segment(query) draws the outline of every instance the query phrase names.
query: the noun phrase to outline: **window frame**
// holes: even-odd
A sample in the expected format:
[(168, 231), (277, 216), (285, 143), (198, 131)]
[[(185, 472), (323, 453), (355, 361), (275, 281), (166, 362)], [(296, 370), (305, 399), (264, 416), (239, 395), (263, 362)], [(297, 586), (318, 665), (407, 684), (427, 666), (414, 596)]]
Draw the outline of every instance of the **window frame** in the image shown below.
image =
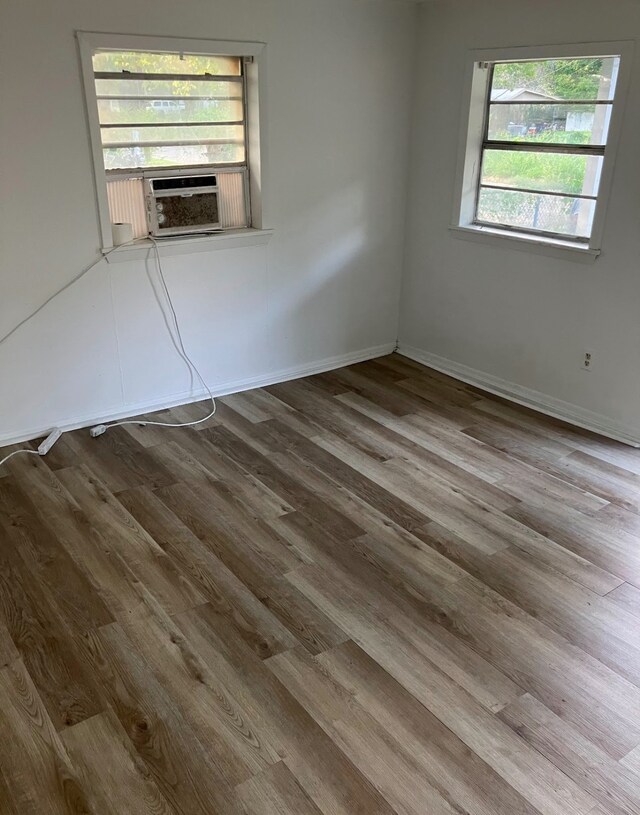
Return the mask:
[[(97, 50), (111, 50), (161, 52), (241, 57), (244, 61), (243, 67), (245, 119), (245, 162), (248, 181), (247, 209), (249, 226), (234, 233), (265, 230), (267, 221), (265, 182), (266, 133), (265, 110), (266, 86), (265, 43), (143, 35), (111, 34), (96, 32), (76, 31), (84, 90), (86, 112), (94, 170), (94, 177), (100, 235), (104, 253), (113, 248), (110, 213), (107, 192), (107, 171), (104, 165), (102, 142), (92, 57)], [(177, 166), (172, 169), (114, 170), (111, 175), (125, 177), (157, 177), (163, 175), (197, 174), (208, 171), (223, 172), (239, 168), (235, 165), (217, 165)]]
[[(628, 94), (634, 41), (607, 41), (607, 42), (483, 49), (467, 52), (466, 78), (461, 119), (463, 125), (461, 129), (453, 215), (451, 229), (468, 234), (460, 237), (478, 237), (489, 243), (504, 245), (505, 239), (510, 239), (514, 248), (536, 248), (547, 254), (557, 254), (558, 249), (564, 257), (567, 250), (595, 257), (600, 253), (607, 207), (610, 195), (625, 104)], [(584, 239), (540, 231), (525, 230), (510, 226), (477, 221), (476, 216), (480, 187), (483, 154), (487, 135), (489, 103), (492, 73), (491, 67), (494, 63), (556, 59), (588, 58), (598, 56), (620, 56), (620, 62), (607, 140), (603, 154), (603, 164), (590, 238)]]

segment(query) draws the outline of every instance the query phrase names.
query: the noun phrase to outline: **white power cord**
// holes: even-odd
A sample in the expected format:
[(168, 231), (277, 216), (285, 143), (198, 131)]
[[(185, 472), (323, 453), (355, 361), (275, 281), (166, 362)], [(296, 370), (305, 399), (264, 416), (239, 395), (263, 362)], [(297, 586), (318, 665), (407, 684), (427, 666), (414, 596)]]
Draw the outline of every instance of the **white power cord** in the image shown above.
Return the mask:
[[(144, 420), (127, 420), (98, 425), (90, 428), (90, 436), (96, 437), (105, 433), (107, 428), (131, 424), (146, 426), (150, 425), (164, 427), (186, 427), (200, 424), (213, 417), (216, 411), (216, 403), (212, 393), (195, 364), (186, 352), (174, 306), (167, 286), (162, 267), (158, 243), (154, 237), (148, 236), (154, 246), (159, 276), (165, 296), (169, 305), (177, 341), (177, 348), (178, 352), (198, 379), (208, 394), (212, 404), (212, 409), (207, 415), (201, 419), (189, 422), (179, 423), (172, 423)], [(11, 329), (8, 333), (0, 338), (0, 345), (4, 342), (41, 311), (55, 298), (61, 294), (83, 277), (109, 255), (120, 247), (116, 246), (105, 252), (97, 259), (53, 294), (32, 312)], [(54, 429), (40, 445), (37, 450), (22, 448), (14, 451), (0, 460), (0, 467), (14, 456), (21, 454), (29, 454), (43, 456), (47, 454), (53, 445), (60, 437), (61, 433), (60, 429)], [(147, 238), (137, 238), (120, 246), (137, 242)]]
[(208, 394), (213, 408), (207, 415), (200, 419), (192, 421), (179, 423), (172, 423), (147, 420), (126, 420), (97, 425), (91, 428), (89, 432), (92, 437), (96, 437), (105, 433), (109, 428), (127, 425), (168, 427), (180, 428), (199, 425), (213, 417), (216, 411), (216, 400), (197, 367), (186, 351), (180, 329), (174, 305), (169, 292), (165, 277), (163, 272), (158, 242), (154, 237), (148, 236), (154, 246), (159, 278), (161, 282), (163, 291), (168, 303), (171, 314), (177, 341), (177, 349), (179, 354), (199, 380), (201, 384)]
[(142, 240), (144, 238), (137, 238), (119, 246), (115, 246), (102, 253), (101, 256), (88, 266), (54, 293), (32, 312), (23, 319), (6, 334), (0, 338), (0, 345), (8, 339), (26, 323), (29, 321), (41, 311), (53, 300), (82, 278), (90, 271), (113, 252), (123, 246)]
[(54, 428), (40, 444), (36, 451), (26, 448), (22, 448), (14, 451), (0, 461), (0, 466), (12, 457), (21, 453), (31, 454), (41, 456), (45, 456), (62, 435), (62, 431), (58, 428)]
[[(53, 300), (69, 288), (83, 277), (109, 255), (121, 247), (115, 246), (104, 252), (92, 263), (50, 296), (38, 307), (19, 322), (7, 333), (0, 338), (0, 345), (6, 341), (26, 323), (34, 317), (41, 311)], [(31, 454), (43, 456), (47, 454), (55, 442), (60, 438), (61, 431), (55, 428), (39, 446), (37, 451), (25, 448), (14, 451), (5, 457), (0, 462), (0, 467), (12, 457), (19, 454)], [(136, 238), (122, 245), (127, 245), (141, 240), (141, 238)]]
[(0, 461), (0, 467), (11, 458), (16, 455), (24, 453), (26, 454), (41, 455), (37, 451), (24, 448), (16, 450), (9, 454)]

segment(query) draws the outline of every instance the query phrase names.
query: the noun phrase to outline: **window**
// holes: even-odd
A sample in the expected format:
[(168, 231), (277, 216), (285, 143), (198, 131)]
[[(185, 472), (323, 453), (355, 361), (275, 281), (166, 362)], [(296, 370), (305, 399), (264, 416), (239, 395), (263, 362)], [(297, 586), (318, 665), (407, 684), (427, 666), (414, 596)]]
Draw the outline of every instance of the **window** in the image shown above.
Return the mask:
[(111, 223), (133, 223), (135, 236), (200, 231), (260, 227), (259, 191), (259, 119), (257, 105), (257, 58), (262, 48), (261, 44), (232, 43), (109, 35), (79, 34), (98, 192), (104, 247), (111, 246)]
[(529, 57), (525, 59), (494, 58), (473, 62), (472, 97), (458, 225), (586, 248), (594, 248), (599, 240), (600, 227), (596, 218), (603, 214), (602, 200), (610, 179), (610, 147), (620, 87), (621, 52), (605, 52), (583, 55), (576, 47), (577, 54)]

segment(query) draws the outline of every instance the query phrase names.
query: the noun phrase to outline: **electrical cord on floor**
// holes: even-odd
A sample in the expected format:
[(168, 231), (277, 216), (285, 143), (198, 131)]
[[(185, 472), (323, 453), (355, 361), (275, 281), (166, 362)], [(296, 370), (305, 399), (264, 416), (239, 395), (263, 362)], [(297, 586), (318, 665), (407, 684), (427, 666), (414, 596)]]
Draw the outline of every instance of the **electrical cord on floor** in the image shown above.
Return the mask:
[[(143, 239), (141, 238), (136, 238), (119, 246), (115, 246), (104, 252), (93, 262), (82, 270), (77, 275), (56, 291), (34, 310), (19, 322), (8, 332), (0, 338), (0, 346), (14, 334), (25, 324), (38, 314), (52, 301), (78, 281), (121, 246), (132, 244)], [(42, 456), (46, 454), (52, 445), (43, 443), (38, 451), (25, 448), (17, 449), (0, 460), (0, 467), (12, 457), (22, 453)], [(59, 433), (53, 442), (59, 438)], [(54, 434), (50, 434), (48, 439)]]
[[(147, 420), (127, 420), (98, 425), (91, 428), (90, 433), (92, 437), (102, 435), (108, 428), (131, 424), (146, 426), (150, 425), (162, 427), (185, 427), (198, 425), (213, 417), (216, 411), (216, 403), (213, 395), (197, 367), (186, 351), (181, 333), (177, 316), (163, 272), (158, 243), (153, 236), (145, 236), (111, 248), (54, 293), (32, 312), (23, 319), (6, 334), (0, 338), (0, 345), (6, 341), (26, 323), (38, 314), (53, 300), (77, 282), (109, 255), (123, 246), (147, 239), (151, 241), (154, 247), (159, 277), (164, 294), (168, 302), (177, 341), (177, 348), (178, 352), (190, 369), (195, 374), (211, 400), (212, 409), (206, 416), (198, 420), (180, 423), (172, 423)], [(60, 431), (56, 430), (49, 435), (37, 450), (21, 448), (12, 452), (0, 460), (0, 467), (14, 456), (21, 454), (46, 455), (60, 435)]]
[(106, 432), (109, 428), (128, 425), (167, 427), (181, 428), (199, 425), (213, 417), (216, 411), (216, 401), (211, 391), (197, 367), (186, 351), (174, 305), (164, 276), (158, 243), (154, 237), (149, 236), (149, 240), (153, 243), (157, 265), (158, 274), (164, 294), (168, 303), (177, 340), (177, 349), (179, 354), (191, 370), (197, 377), (203, 388), (208, 394), (212, 407), (209, 413), (200, 419), (192, 421), (179, 423), (173, 423), (148, 420), (122, 420), (94, 426), (90, 430), (90, 436), (96, 437)]
[(0, 467), (11, 458), (16, 455), (24, 453), (26, 454), (41, 455), (37, 451), (25, 448), (21, 448), (16, 450), (9, 454), (0, 461)]

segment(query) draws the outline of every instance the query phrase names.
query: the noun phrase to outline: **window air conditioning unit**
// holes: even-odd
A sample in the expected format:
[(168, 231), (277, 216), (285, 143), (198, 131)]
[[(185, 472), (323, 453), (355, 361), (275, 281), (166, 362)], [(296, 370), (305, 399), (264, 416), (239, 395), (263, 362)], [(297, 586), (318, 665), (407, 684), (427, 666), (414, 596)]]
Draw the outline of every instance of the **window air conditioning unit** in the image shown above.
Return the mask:
[(221, 229), (219, 211), (217, 177), (212, 175), (183, 176), (154, 178), (145, 180), (145, 198), (149, 233), (154, 236), (178, 235), (187, 233), (208, 232)]

